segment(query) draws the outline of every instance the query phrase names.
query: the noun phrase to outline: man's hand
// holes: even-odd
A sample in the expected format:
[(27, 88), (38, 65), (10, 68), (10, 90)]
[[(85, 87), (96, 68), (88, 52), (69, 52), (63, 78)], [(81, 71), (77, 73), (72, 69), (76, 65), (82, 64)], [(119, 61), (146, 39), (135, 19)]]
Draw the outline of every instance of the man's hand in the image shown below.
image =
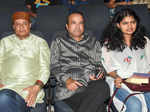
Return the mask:
[(30, 86), (22, 90), (27, 91), (28, 91), (28, 94), (25, 100), (25, 101), (27, 104), (27, 106), (32, 107), (30, 106), (34, 105), (35, 102), (39, 91), (40, 91), (40, 87), (37, 85), (32, 85), (34, 86)]
[(121, 88), (122, 79), (119, 77), (117, 77), (114, 82), (115, 82), (115, 86), (118, 88)]
[(77, 81), (70, 78), (66, 80), (66, 85), (67, 89), (71, 91), (76, 91), (74, 90), (78, 89), (78, 87), (84, 86), (82, 84)]

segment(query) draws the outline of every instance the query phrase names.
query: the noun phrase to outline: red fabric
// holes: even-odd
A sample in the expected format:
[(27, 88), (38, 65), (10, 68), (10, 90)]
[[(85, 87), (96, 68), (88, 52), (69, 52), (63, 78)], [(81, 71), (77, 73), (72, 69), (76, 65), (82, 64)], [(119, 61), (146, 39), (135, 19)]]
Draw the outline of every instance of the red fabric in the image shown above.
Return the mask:
[(129, 83), (124, 80), (123, 79), (123, 83), (127, 85), (127, 87), (134, 91), (146, 92), (150, 91), (150, 77), (149, 79), (149, 83), (147, 84), (135, 84)]

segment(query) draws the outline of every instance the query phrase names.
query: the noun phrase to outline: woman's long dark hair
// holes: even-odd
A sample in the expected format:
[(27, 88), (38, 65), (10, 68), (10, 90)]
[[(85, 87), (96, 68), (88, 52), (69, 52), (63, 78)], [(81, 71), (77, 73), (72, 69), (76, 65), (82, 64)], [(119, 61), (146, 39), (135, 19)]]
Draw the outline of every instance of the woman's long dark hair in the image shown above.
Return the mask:
[(102, 46), (106, 46), (108, 50), (112, 50), (123, 51), (126, 47), (127, 46), (124, 41), (123, 33), (122, 32), (117, 26), (117, 24), (121, 22), (125, 17), (132, 16), (135, 20), (137, 25), (136, 27), (136, 31), (133, 33), (131, 41), (131, 45), (130, 48), (133, 49), (137, 50), (139, 48), (143, 49), (144, 48), (146, 43), (146, 39), (144, 37), (145, 33), (145, 29), (144, 26), (140, 25), (140, 20), (139, 18), (133, 10), (129, 8), (125, 8), (123, 9), (122, 9), (114, 15), (113, 19), (111, 21), (106, 28), (103, 33), (103, 35), (101, 39), (101, 44)]

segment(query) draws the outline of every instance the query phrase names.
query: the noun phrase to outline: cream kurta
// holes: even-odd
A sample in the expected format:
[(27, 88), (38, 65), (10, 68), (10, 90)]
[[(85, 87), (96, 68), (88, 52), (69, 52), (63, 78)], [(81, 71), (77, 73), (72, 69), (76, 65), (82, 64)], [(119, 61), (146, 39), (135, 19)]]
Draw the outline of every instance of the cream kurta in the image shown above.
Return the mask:
[[(6, 88), (11, 89), (15, 91), (19, 94), (24, 98), (27, 96), (27, 91), (23, 91), (23, 89), (35, 84), (36, 80), (40, 80), (45, 84), (47, 81), (49, 77), (50, 71), (49, 73), (50, 55), (50, 51), (47, 42), (41, 38), (36, 36), (37, 35), (29, 34), (31, 35), (27, 38), (23, 40), (21, 40), (20, 40), (15, 34), (11, 35), (0, 40), (0, 83), (1, 83), (6, 86), (2, 87), (4, 88), (0, 88), (0, 89), (4, 89)], [(43, 90), (41, 90), (38, 95), (36, 102), (40, 103), (43, 102), (44, 93)]]

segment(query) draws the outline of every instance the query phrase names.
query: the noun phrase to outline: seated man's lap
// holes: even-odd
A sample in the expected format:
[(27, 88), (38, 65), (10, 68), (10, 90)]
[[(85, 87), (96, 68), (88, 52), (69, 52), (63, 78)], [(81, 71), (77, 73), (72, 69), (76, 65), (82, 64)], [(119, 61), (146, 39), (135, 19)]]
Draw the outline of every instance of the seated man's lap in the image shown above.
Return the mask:
[(55, 111), (56, 112), (74, 112), (70, 106), (63, 101), (55, 101), (54, 107)]
[(8, 112), (9, 110), (13, 110), (13, 112), (21, 112), (19, 111), (24, 112), (46, 112), (46, 104), (44, 103), (38, 103), (37, 102), (36, 107), (32, 108), (27, 107), (24, 99), (18, 94), (14, 91), (9, 89), (2, 89), (4, 90), (0, 90), (0, 110), (3, 109), (1, 110), (5, 109), (4, 110), (3, 112), (5, 112), (5, 111)]
[[(78, 111), (79, 106), (80, 108), (82, 104), (86, 109), (86, 106), (90, 105), (87, 103), (89, 102), (93, 102), (93, 107), (96, 106), (95, 104), (99, 104), (103, 105), (105, 101), (109, 98), (110, 92), (108, 84), (103, 80), (99, 80), (95, 81), (91, 81), (88, 86), (83, 92), (79, 93), (77, 93), (71, 97), (63, 100), (66, 104), (68, 104), (75, 112), (77, 108)], [(100, 106), (98, 105), (97, 105), (97, 107)], [(86, 103), (83, 103), (84, 102)]]
[(30, 112), (47, 112), (46, 108), (46, 104), (44, 103), (37, 103), (35, 107), (34, 108), (30, 108)]
[(18, 94), (14, 91), (9, 89), (2, 89), (4, 90), (0, 90), (0, 100), (1, 98), (0, 103), (0, 110), (3, 110), (3, 112), (6, 112), (4, 111), (9, 112), (7, 111), (14, 112), (21, 112), (19, 111), (23, 112), (27, 112), (28, 111), (28, 107), (27, 107), (24, 99)]

